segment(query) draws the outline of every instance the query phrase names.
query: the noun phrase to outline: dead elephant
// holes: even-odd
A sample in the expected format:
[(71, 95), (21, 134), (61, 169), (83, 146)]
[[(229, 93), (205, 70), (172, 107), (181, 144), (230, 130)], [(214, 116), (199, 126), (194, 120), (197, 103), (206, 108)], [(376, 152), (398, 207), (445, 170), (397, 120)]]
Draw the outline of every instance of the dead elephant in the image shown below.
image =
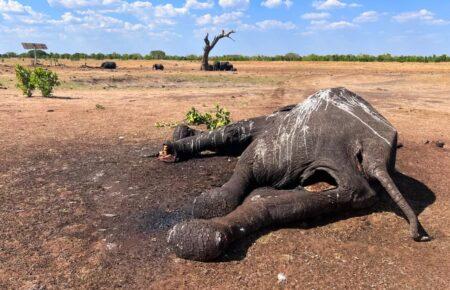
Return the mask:
[(104, 69), (115, 69), (117, 68), (117, 64), (114, 62), (104, 62), (101, 64), (101, 68)]
[(236, 71), (232, 64), (227, 61), (226, 62), (222, 62), (216, 61), (213, 66), (212, 69), (212, 70), (217, 71)]
[(164, 68), (163, 64), (154, 64), (152, 68), (154, 69), (152, 70), (164, 70)]
[(195, 219), (177, 224), (169, 231), (168, 242), (178, 256), (183, 258), (204, 261), (215, 259), (234, 241), (264, 227), (283, 224), (317, 216), (322, 214), (369, 207), (377, 200), (377, 194), (371, 186), (372, 181), (379, 182), (399, 207), (408, 219), (412, 238), (417, 241), (430, 240), (421, 226), (415, 213), (394, 184), (391, 175), (395, 170), (397, 135), (395, 128), (364, 99), (344, 88), (333, 88), (319, 91), (300, 104), (282, 109), (268, 116), (238, 122), (211, 132), (199, 132), (182, 125), (175, 130), (174, 141), (166, 144), (166, 153), (181, 159), (187, 159), (204, 150), (224, 151), (232, 149), (243, 152), (230, 179), (221, 187), (206, 191), (194, 200), (193, 211)]

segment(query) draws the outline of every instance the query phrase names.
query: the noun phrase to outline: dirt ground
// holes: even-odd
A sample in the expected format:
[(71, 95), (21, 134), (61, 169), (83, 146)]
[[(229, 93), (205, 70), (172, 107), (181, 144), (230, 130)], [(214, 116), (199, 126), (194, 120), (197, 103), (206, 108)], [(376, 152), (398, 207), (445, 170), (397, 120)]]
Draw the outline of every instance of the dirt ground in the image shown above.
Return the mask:
[[(151, 61), (118, 61), (119, 70), (81, 69), (82, 62), (65, 61), (64, 66), (55, 68), (63, 82), (53, 98), (24, 98), (15, 87), (13, 64), (21, 60), (6, 60), (0, 63), (0, 289), (7, 289), (126, 289), (231, 288), (368, 289), (448, 289), (450, 282), (450, 154), (450, 64), (267, 62), (234, 62), (239, 72), (199, 72), (199, 62), (164, 61), (165, 71), (151, 71)], [(144, 156), (158, 147), (172, 133), (170, 128), (155, 128), (155, 122), (179, 122), (191, 106), (207, 111), (217, 103), (231, 111), (233, 120), (269, 113), (280, 106), (300, 102), (316, 90), (335, 86), (344, 86), (367, 98), (398, 130), (403, 147), (398, 150), (396, 183), (418, 213), (421, 222), (434, 239), (427, 243), (416, 243), (409, 238), (407, 224), (391, 201), (383, 195), (378, 205), (368, 210), (325, 217), (258, 233), (234, 244), (217, 263), (190, 262), (176, 258), (166, 245), (166, 233), (174, 223), (190, 218), (190, 206), (194, 197), (210, 187), (219, 186), (229, 178), (237, 158), (219, 157), (203, 158), (175, 164), (164, 164)], [(436, 140), (446, 142), (443, 149), (434, 145)], [(286, 280), (279, 284), (278, 274), (285, 275)], [(90, 61), (91, 66), (101, 63)]]

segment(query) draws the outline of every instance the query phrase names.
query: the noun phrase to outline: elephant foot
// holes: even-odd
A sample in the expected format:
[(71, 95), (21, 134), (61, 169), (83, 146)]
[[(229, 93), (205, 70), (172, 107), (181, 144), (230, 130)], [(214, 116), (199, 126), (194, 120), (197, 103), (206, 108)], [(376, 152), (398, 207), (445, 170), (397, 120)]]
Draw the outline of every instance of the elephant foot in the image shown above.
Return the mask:
[(214, 188), (203, 193), (200, 196), (196, 197), (193, 203), (193, 217), (201, 219), (208, 219), (216, 217), (224, 216), (233, 211), (239, 204), (238, 198), (236, 198), (225, 189), (221, 187), (217, 188)]
[(158, 160), (169, 163), (173, 163), (177, 161), (177, 159), (172, 149), (173, 146), (171, 142), (167, 142), (163, 145), (163, 149), (159, 152), (158, 159)]
[(176, 225), (169, 231), (167, 241), (173, 249), (178, 257), (185, 259), (201, 261), (210, 261), (220, 256), (231, 242), (231, 231), (224, 225), (216, 222), (205, 220), (191, 220), (193, 221), (183, 222)]

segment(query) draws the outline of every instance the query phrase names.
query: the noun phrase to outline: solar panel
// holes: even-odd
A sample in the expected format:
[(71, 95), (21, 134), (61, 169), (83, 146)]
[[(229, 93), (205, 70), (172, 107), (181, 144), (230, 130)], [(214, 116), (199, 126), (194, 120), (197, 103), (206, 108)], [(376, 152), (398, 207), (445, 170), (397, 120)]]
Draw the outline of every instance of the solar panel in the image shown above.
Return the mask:
[(26, 49), (39, 49), (44, 50), (48, 49), (46, 45), (47, 44), (37, 43), (22, 43), (23, 48)]

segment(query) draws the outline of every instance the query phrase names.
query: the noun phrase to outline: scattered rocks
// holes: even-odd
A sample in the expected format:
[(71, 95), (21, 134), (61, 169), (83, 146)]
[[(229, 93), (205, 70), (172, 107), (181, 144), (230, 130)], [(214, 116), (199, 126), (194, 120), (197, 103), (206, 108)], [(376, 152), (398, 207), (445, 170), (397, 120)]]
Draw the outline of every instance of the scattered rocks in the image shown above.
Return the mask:
[(287, 279), (286, 275), (285, 274), (280, 272), (280, 274), (279, 272), (277, 276), (278, 282), (278, 283), (282, 284), (286, 283)]
[(445, 144), (443, 141), (439, 140), (435, 142), (435, 145), (440, 148), (444, 148)]
[(106, 246), (107, 250), (113, 250), (117, 248), (117, 244), (115, 243), (107, 243)]
[(34, 284), (29, 287), (28, 290), (46, 290), (47, 288), (46, 286), (39, 283), (38, 284)]
[(435, 145), (436, 147), (441, 148), (445, 148), (446, 146), (445, 142), (444, 142), (440, 140), (434, 141), (433, 141), (428, 140), (424, 141), (425, 146), (426, 145), (431, 143)]
[(94, 177), (91, 179), (95, 182), (99, 181), (99, 179), (105, 175), (105, 173), (102, 169), (102, 171), (96, 173)]
[(108, 214), (103, 214), (104, 217), (113, 218), (111, 217), (116, 217), (117, 215), (118, 214), (114, 214), (106, 213)]

